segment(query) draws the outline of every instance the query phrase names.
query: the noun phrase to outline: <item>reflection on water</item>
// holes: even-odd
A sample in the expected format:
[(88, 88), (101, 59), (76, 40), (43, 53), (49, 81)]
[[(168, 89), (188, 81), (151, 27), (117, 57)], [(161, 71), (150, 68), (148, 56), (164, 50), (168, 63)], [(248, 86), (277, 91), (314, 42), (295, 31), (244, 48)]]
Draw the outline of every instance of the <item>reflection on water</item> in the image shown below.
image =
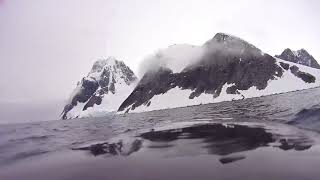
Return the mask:
[(245, 156), (230, 156), (228, 157), (224, 157), (219, 159), (219, 160), (222, 164), (226, 164), (241, 160), (245, 159)]
[[(96, 144), (86, 147), (77, 148), (73, 148), (73, 150), (83, 150), (90, 151), (91, 154), (95, 156), (101, 155), (103, 154), (118, 155), (127, 156), (137, 151), (141, 148), (142, 144), (142, 141), (137, 139), (130, 143), (132, 144), (126, 145), (122, 142), (124, 141), (120, 141), (116, 143), (107, 143), (109, 142)], [(129, 146), (129, 149), (125, 149), (128, 148)]]
[(269, 147), (278, 148), (286, 151), (289, 150), (303, 151), (312, 147), (312, 141), (305, 137), (295, 136), (291, 136), (285, 137), (271, 133), (260, 127), (252, 127), (244, 125), (239, 125), (235, 124), (229, 125), (213, 123), (209, 123), (207, 124), (199, 124), (187, 127), (162, 130), (157, 131), (153, 130), (141, 134), (135, 137), (131, 141), (128, 137), (126, 141), (122, 140), (112, 143), (107, 142), (79, 148), (75, 148), (74, 150), (84, 150), (90, 152), (93, 156), (104, 155), (115, 155), (128, 156), (144, 148), (144, 152), (157, 153), (168, 152), (168, 148), (174, 151), (176, 156), (188, 156), (200, 154), (209, 154), (221, 156), (219, 160), (222, 164), (226, 164), (245, 159), (245, 156), (233, 155), (235, 153), (254, 150), (255, 149), (265, 147)]
[(277, 146), (278, 147), (281, 149), (286, 151), (289, 150), (293, 149), (297, 151), (301, 151), (306, 150), (312, 147), (311, 142), (309, 139), (305, 138), (300, 138), (302, 139), (281, 139), (280, 142), (281, 145)]
[(182, 139), (200, 139), (202, 142), (200, 147), (207, 149), (209, 154), (223, 155), (227, 155), (232, 153), (250, 150), (255, 149), (262, 146), (266, 146), (270, 143), (274, 141), (271, 133), (266, 132), (263, 128), (243, 126), (239, 125), (225, 126), (221, 124), (205, 124), (177, 129), (173, 129), (161, 131), (152, 131), (142, 134), (141, 137), (150, 141), (155, 142), (161, 142), (163, 141), (168, 142), (177, 140)]

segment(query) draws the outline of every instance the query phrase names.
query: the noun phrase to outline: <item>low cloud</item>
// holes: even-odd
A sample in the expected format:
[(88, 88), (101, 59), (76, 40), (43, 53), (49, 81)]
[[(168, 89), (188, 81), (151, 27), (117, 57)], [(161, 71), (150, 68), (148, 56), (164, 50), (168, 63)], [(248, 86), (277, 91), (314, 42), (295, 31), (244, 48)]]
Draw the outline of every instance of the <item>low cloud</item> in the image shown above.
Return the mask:
[(203, 47), (201, 46), (196, 46), (185, 44), (178, 44), (170, 46), (167, 48), (158, 50), (156, 53), (145, 58), (140, 65), (139, 69), (138, 74), (141, 78), (146, 72), (152, 71), (156, 71), (159, 67), (165, 67), (169, 68), (175, 73), (180, 72), (187, 66), (197, 62), (199, 60), (203, 57), (204, 53), (205, 52)]
[(139, 69), (138, 74), (141, 78), (146, 72), (157, 71), (161, 67), (166, 67), (170, 69), (175, 73), (179, 73), (185, 68), (194, 64), (201, 60), (208, 60), (205, 62), (213, 63), (218, 63), (223, 64), (225, 62), (217, 62), (219, 59), (213, 59), (211, 55), (216, 54), (223, 55), (246, 56), (246, 54), (251, 54), (255, 53), (258, 55), (263, 53), (258, 49), (254, 46), (247, 42), (239, 38), (234, 36), (221, 33), (218, 33), (214, 38), (208, 41), (202, 46), (196, 46), (185, 44), (179, 44), (170, 46), (167, 48), (158, 50), (155, 54), (147, 56), (141, 63)]

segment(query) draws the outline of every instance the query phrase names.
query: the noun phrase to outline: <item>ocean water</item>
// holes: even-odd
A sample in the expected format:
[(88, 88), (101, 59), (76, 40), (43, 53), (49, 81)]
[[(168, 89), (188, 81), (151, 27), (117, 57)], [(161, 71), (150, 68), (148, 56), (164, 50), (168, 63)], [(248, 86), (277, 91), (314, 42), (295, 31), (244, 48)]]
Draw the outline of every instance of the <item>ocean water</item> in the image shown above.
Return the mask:
[(241, 100), (142, 113), (121, 115), (109, 114), (104, 117), (19, 124), (0, 125), (0, 179), (145, 179), (318, 179), (320, 174), (318, 167), (320, 167), (320, 88), (306, 90), (263, 97)]

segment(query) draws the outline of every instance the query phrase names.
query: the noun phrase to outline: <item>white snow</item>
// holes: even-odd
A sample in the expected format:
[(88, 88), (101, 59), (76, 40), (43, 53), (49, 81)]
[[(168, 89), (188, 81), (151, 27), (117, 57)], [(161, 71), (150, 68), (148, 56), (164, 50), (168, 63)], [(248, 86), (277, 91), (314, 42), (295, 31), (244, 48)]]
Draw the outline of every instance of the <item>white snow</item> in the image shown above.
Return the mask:
[(83, 111), (78, 111), (79, 115), (80, 118), (87, 117), (95, 117), (102, 116), (108, 113), (115, 112), (117, 111), (121, 104), (130, 94), (133, 90), (135, 86), (135, 84), (134, 83), (128, 86), (124, 82), (122, 83), (116, 83), (115, 86), (116, 92), (115, 94), (111, 93), (104, 95), (102, 102), (100, 105), (94, 105), (93, 107), (89, 107), (87, 110)]
[(259, 91), (256, 87), (252, 87), (247, 90), (239, 90), (240, 94), (227, 94), (225, 90), (234, 84), (226, 84), (224, 85), (220, 94), (218, 97), (214, 98), (212, 94), (207, 94), (203, 93), (199, 97), (195, 97), (192, 99), (188, 99), (193, 90), (183, 90), (177, 87), (172, 89), (167, 92), (163, 94), (154, 96), (150, 101), (151, 102), (150, 106), (142, 105), (129, 112), (139, 112), (157, 110), (195, 105), (213, 103), (236, 100), (244, 98), (248, 98), (257, 97), (274, 94), (287, 92), (306, 89), (320, 86), (320, 70), (306, 66), (286, 61), (276, 58), (278, 64), (281, 62), (283, 62), (291, 65), (290, 66), (294, 65), (298, 67), (300, 71), (306, 72), (311, 74), (316, 77), (316, 83), (306, 83), (301, 79), (292, 74), (290, 70), (283, 70), (284, 72), (282, 77), (273, 80), (269, 80), (268, 85), (265, 89)]
[(76, 106), (75, 106), (68, 112), (68, 116), (66, 117), (70, 118), (70, 117), (74, 118), (79, 117), (80, 114), (78, 113), (81, 112), (84, 107), (86, 103), (87, 102), (83, 103), (78, 102)]
[(213, 95), (211, 94), (207, 94), (203, 93), (198, 97), (193, 98), (195, 99), (189, 99), (189, 97), (192, 92), (193, 91), (188, 89), (184, 90), (183, 90), (177, 87), (175, 87), (166, 93), (159, 95), (154, 96), (151, 100), (151, 102), (150, 106), (144, 105), (142, 105), (136, 108), (132, 111), (132, 110), (129, 112), (140, 112), (156, 110), (164, 109), (181, 107), (186, 106), (197, 105), (205, 103), (209, 103), (213, 101)]

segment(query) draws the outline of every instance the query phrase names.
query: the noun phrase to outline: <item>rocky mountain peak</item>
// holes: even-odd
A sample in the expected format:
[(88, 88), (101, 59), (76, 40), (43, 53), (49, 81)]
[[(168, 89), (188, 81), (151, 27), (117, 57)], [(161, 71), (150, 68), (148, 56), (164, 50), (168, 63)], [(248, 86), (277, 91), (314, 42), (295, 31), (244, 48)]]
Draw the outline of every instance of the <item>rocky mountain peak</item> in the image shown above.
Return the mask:
[[(69, 101), (65, 107), (62, 113), (62, 118), (65, 119), (78, 117), (82, 112), (95, 105), (99, 105), (103, 102), (109, 102), (109, 109), (106, 109), (106, 111), (113, 111), (117, 109), (119, 105), (123, 100), (123, 96), (127, 96), (127, 93), (129, 93), (135, 84), (137, 78), (133, 72), (124, 62), (117, 59), (113, 57), (108, 57), (110, 58), (97, 60), (93, 65), (88, 75), (81, 80), (72, 94)], [(70, 113), (75, 107), (79, 107), (80, 110)], [(113, 99), (111, 101), (111, 95)], [(116, 107), (111, 106), (112, 105)]]
[(308, 53), (305, 49), (301, 49), (297, 51), (292, 51), (291, 49), (287, 48), (280, 54), (282, 55), (276, 55), (276, 57), (284, 60), (300, 64), (308, 66), (315, 68), (320, 69), (320, 65), (318, 63), (313, 57), (313, 56)]
[(129, 67), (125, 65), (123, 61), (118, 60), (114, 57), (110, 57), (106, 59), (102, 59), (95, 62), (91, 70), (88, 75), (88, 77), (92, 78), (99, 82), (99, 83), (102, 87), (109, 86), (113, 83), (117, 82), (122, 83), (129, 85), (138, 78), (133, 74), (133, 72)]
[(106, 59), (100, 59), (94, 62), (93, 66), (90, 72), (92, 73), (95, 72), (101, 72), (105, 66), (111, 66), (117, 63), (118, 62), (120, 62), (113, 57), (109, 57)]
[(215, 51), (222, 51), (226, 53), (241, 55), (239, 54), (246, 55), (263, 55), (263, 52), (259, 49), (253, 45), (246, 41), (238, 37), (229, 34), (223, 33), (217, 33), (211, 40), (207, 41), (204, 45), (210, 51), (214, 50)]
[(212, 38), (216, 40), (216, 41), (223, 42), (221, 41), (226, 41), (226, 40), (231, 38), (232, 40), (233, 38), (233, 36), (228, 34), (222, 33), (218, 33)]

